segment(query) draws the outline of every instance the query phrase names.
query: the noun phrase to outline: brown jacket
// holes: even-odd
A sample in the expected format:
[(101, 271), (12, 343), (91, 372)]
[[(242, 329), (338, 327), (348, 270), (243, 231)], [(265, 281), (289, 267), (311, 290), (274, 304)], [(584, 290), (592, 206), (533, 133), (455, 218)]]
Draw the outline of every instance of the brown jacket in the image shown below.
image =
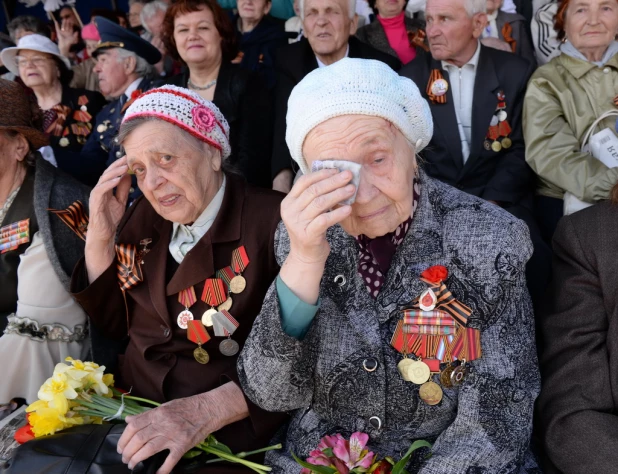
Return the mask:
[[(143, 281), (126, 292), (126, 305), (118, 284), (115, 263), (89, 286), (82, 258), (73, 275), (72, 290), (77, 301), (83, 306), (97, 330), (114, 339), (129, 338), (126, 353), (120, 357), (116, 386), (127, 388), (133, 387), (133, 394), (162, 402), (203, 393), (229, 381), (238, 382), (235, 357), (225, 357), (217, 348), (222, 339), (210, 331), (211, 339), (203, 346), (210, 356), (210, 362), (203, 366), (194, 360), (193, 351), (197, 346), (187, 339), (187, 332), (177, 325), (177, 316), (184, 308), (178, 301), (178, 293), (193, 284), (199, 301), (190, 308), (197, 319), (210, 307), (200, 300), (205, 279), (214, 277), (216, 271), (231, 264), (232, 252), (241, 245), (245, 246), (250, 262), (243, 275), (248, 283), (244, 293), (233, 295), (233, 305), (229, 312), (241, 323), (233, 337), (242, 347), (260, 310), (266, 293), (279, 270), (274, 254), (274, 236), (280, 217), (281, 194), (249, 186), (239, 177), (228, 175), (224, 198), (219, 212), (211, 228), (179, 265), (171, 258), (168, 248), (172, 232), (172, 223), (157, 214), (147, 200), (140, 198), (129, 209), (119, 227), (116, 242), (138, 245), (142, 239), (151, 238), (150, 252), (143, 259)], [(250, 418), (227, 426), (215, 434), (218, 440), (226, 444), (235, 452), (264, 448), (283, 420), (282, 415), (267, 413), (248, 401)], [(240, 468), (228, 469), (213, 463), (213, 468), (202, 472), (248, 472)]]

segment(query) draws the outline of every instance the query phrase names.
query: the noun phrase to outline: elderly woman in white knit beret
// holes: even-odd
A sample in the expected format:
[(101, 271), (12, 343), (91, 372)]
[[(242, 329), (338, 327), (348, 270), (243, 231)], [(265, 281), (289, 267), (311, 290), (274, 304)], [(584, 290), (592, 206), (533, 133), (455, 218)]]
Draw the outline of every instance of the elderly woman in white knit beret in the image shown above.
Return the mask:
[(523, 271), (532, 250), (526, 225), (497, 207), (429, 178), (415, 157), (430, 141), (433, 128), (430, 110), (413, 82), (396, 74), (381, 62), (348, 58), (308, 74), (292, 92), (289, 103), (286, 139), (292, 155), (304, 173), (281, 205), (282, 220), (275, 239), (275, 255), (281, 265), (280, 274), (271, 286), (239, 360), (239, 374), (246, 396), (268, 411), (296, 411), (283, 435), (284, 449), (266, 455), (274, 473), (299, 472), (291, 453), (305, 460), (325, 435), (341, 434), (345, 439), (358, 430), (368, 435), (367, 450), (399, 460), (414, 440), (423, 439), (433, 443), (431, 458), (418, 450), (406, 469), (423, 473), (514, 472), (537, 466), (529, 450), (534, 402), (539, 389), (532, 309)]

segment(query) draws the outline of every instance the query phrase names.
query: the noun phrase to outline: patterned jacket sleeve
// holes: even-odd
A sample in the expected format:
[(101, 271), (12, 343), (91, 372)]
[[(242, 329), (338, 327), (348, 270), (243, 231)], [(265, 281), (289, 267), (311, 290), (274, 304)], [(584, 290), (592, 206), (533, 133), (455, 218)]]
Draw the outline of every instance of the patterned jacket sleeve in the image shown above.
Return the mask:
[[(282, 328), (279, 301), (274, 281), (268, 291), (260, 314), (255, 321), (250, 335), (246, 342), (238, 361), (238, 374), (244, 392), (249, 399), (262, 408), (268, 411), (288, 411), (309, 406), (312, 400), (314, 367), (317, 353), (311, 348), (317, 346), (311, 342), (315, 336), (310, 328), (304, 340), (300, 341), (286, 334)], [(282, 265), (289, 252), (289, 238), (283, 223), (280, 223), (275, 238), (275, 252), (278, 263)]]
[(497, 282), (494, 291), (502, 291), (504, 298), (492, 308), (487, 309), (479, 320), (471, 318), (468, 325), (481, 329), (482, 357), (470, 364), (472, 370), (459, 391), (457, 416), (454, 421), (438, 438), (433, 446), (432, 455), (418, 474), (430, 474), (484, 472), (517, 472), (518, 463), (528, 448), (532, 430), (533, 407), (540, 388), (540, 379), (535, 344), (534, 315), (525, 280), (525, 265), (531, 254), (531, 247), (526, 226), (518, 221), (512, 228), (508, 237), (497, 243), (502, 249), (495, 261), (495, 271)]

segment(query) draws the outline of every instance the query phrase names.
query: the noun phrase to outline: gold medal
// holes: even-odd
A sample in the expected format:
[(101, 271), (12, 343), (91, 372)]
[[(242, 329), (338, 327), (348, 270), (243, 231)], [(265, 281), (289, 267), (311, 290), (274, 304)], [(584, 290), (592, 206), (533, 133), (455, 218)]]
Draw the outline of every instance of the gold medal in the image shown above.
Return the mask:
[(425, 383), (420, 387), (419, 392), (420, 397), (426, 404), (431, 406), (436, 405), (441, 401), (443, 396), (443, 392), (439, 385), (431, 381)]
[(468, 373), (468, 370), (464, 362), (463, 364), (453, 369), (450, 378), (452, 386), (458, 386), (462, 384), (465, 378)]
[(194, 350), (193, 354), (196, 361), (201, 364), (207, 364), (209, 361), (209, 355), (207, 351), (205, 350), (200, 346)]
[(59, 140), (59, 144), (61, 147), (65, 147), (69, 145), (69, 139), (65, 137), (63, 137)]
[(212, 327), (213, 325), (212, 316), (217, 313), (217, 310), (213, 308), (210, 308), (203, 314), (201, 319), (203, 324), (208, 327)]
[(511, 139), (507, 137), (506, 136), (503, 140), (502, 138), (501, 144), (503, 148), (507, 149), (511, 147), (512, 143)]
[(246, 281), (244, 277), (240, 275), (236, 275), (230, 282), (230, 289), (232, 293), (239, 294), (243, 292), (245, 290), (246, 286)]
[(227, 300), (217, 307), (218, 312), (223, 310), (228, 311), (231, 309), (233, 302), (232, 298), (228, 296)]
[(446, 388), (450, 388), (453, 386), (451, 380), (451, 375), (453, 371), (455, 368), (454, 366), (449, 364), (440, 374), (440, 382), (442, 386)]
[(421, 361), (413, 361), (406, 369), (407, 374), (407, 378), (412, 382), (418, 385), (422, 385), (429, 380), (431, 373), (430, 369), (428, 365)]
[(399, 362), (398, 365), (398, 370), (404, 380), (409, 382), (407, 368), (415, 362), (411, 359), (405, 358)]
[(497, 153), (501, 151), (502, 147), (499, 141), (494, 141), (491, 146), (492, 150)]

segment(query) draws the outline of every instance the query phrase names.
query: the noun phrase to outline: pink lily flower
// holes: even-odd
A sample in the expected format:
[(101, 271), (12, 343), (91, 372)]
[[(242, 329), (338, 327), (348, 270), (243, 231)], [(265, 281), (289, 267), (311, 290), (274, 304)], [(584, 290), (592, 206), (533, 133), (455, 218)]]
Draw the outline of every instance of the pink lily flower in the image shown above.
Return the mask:
[(337, 458), (343, 462), (348, 469), (360, 468), (367, 469), (371, 466), (374, 455), (372, 452), (368, 452), (363, 455), (363, 451), (370, 437), (364, 433), (356, 432), (351, 435), (349, 442), (342, 438), (337, 441), (337, 445), (333, 448), (333, 452)]

